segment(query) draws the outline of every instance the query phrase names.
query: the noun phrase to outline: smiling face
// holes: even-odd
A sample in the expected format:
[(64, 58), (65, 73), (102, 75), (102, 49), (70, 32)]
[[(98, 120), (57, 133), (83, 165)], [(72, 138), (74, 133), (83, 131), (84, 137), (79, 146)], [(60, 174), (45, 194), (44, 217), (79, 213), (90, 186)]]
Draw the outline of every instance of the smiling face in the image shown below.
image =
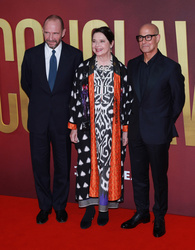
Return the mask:
[(155, 25), (151, 24), (147, 24), (143, 26), (142, 26), (140, 30), (139, 35), (143, 36), (150, 35), (158, 34), (159, 35), (152, 37), (151, 41), (146, 41), (144, 38), (143, 41), (139, 42), (140, 49), (143, 53), (148, 54), (150, 54), (150, 58), (151, 57), (157, 53), (158, 47), (158, 43), (160, 39), (160, 36), (158, 33), (158, 30), (157, 30)]
[(110, 43), (104, 34), (100, 32), (98, 32), (94, 34), (92, 38), (92, 48), (93, 52), (97, 55), (95, 56), (105, 57), (110, 56), (112, 46), (113, 46), (114, 41), (111, 42), (113, 43)]
[(43, 30), (44, 39), (47, 44), (50, 48), (54, 49), (58, 46), (65, 34), (65, 30), (66, 29), (62, 30), (61, 22), (57, 19), (50, 19), (46, 21), (44, 25)]

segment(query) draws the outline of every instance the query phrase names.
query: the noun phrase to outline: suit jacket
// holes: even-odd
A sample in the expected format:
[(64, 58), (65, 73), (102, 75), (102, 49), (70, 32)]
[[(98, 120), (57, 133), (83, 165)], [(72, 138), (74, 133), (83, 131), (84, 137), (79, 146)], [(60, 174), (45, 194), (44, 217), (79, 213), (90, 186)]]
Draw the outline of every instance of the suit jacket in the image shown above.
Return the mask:
[(52, 93), (47, 80), (46, 74), (45, 61), (44, 49), (45, 43), (39, 45), (27, 50), (25, 53), (22, 65), (22, 69), (21, 84), (23, 89), (29, 98), (28, 115), (28, 128), (30, 132), (38, 133), (42, 133), (46, 131), (48, 127), (49, 121), (51, 118), (55, 123), (56, 129), (61, 133), (68, 131), (67, 126), (69, 118), (69, 103), (70, 99), (71, 91), (74, 75), (76, 69), (83, 59), (81, 51), (69, 45), (62, 42), (62, 49), (57, 73), (54, 87)]
[(143, 54), (133, 59), (128, 62), (128, 80), (132, 86), (133, 89), (134, 99), (130, 121), (129, 130), (129, 140), (134, 140), (141, 136), (141, 137), (146, 144), (163, 144), (171, 141), (173, 137), (178, 136), (175, 125), (177, 119), (183, 108), (185, 99), (184, 88), (184, 78), (182, 74), (180, 65), (174, 61), (164, 56), (158, 51), (155, 61), (151, 66), (148, 82), (142, 97), (140, 92), (139, 69), (140, 64), (143, 59)]

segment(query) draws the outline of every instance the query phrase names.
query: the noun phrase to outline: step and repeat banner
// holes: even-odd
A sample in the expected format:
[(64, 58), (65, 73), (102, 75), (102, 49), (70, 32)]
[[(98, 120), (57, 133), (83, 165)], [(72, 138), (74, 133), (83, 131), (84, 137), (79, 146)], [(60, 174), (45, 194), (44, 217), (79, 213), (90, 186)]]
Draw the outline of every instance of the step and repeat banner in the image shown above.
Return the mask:
[[(173, 141), (170, 148), (170, 162), (168, 174), (169, 184), (169, 206), (168, 213), (195, 216), (195, 108), (194, 92), (195, 78), (195, 18), (194, 14), (195, 8), (195, 0), (167, 0), (159, 1), (149, 0), (145, 2), (141, 0), (130, 1), (126, 0), (101, 0), (97, 1), (83, 0), (66, 0), (50, 1), (36, 0), (32, 1), (20, 0), (1, 0), (0, 5), (0, 128), (0, 195), (6, 195), (36, 198), (30, 157), (29, 136), (27, 129), (27, 117), (28, 99), (20, 87), (21, 65), (25, 49), (35, 46), (43, 41), (42, 26), (44, 19), (51, 14), (56, 14), (62, 17), (67, 31), (65, 36), (64, 41), (82, 50), (85, 60), (92, 55), (91, 46), (91, 32), (94, 28), (106, 25), (112, 29), (115, 35), (115, 46), (113, 51), (120, 61), (127, 65), (128, 60), (139, 55), (140, 53), (135, 37), (138, 33), (141, 24), (152, 22), (159, 27), (161, 38), (159, 48), (163, 54), (180, 63), (185, 80), (186, 101), (183, 111), (176, 124), (180, 137)], [(134, 209), (130, 164), (128, 152), (125, 163), (125, 199), (121, 207)], [(75, 202), (75, 177), (77, 161), (77, 154), (73, 145), (72, 150), (71, 177), (71, 185), (69, 197), (70, 202)], [(152, 209), (154, 199), (153, 186), (151, 181), (150, 200)], [(51, 164), (51, 175), (53, 175), (53, 164)]]

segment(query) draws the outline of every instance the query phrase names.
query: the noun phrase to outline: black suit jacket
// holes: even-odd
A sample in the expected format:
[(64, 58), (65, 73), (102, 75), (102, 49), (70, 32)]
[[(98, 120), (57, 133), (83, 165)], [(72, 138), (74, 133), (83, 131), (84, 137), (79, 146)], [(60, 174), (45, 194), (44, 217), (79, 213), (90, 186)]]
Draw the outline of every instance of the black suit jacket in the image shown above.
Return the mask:
[(42, 133), (46, 131), (49, 123), (49, 119), (53, 119), (55, 123), (56, 129), (61, 133), (68, 131), (67, 126), (68, 121), (69, 117), (69, 104), (71, 91), (74, 75), (76, 69), (83, 59), (81, 51), (69, 45), (62, 42), (62, 49), (55, 84), (52, 92), (50, 90), (46, 75), (45, 60), (44, 49), (45, 43), (43, 43), (26, 51), (24, 57), (22, 65), (22, 71), (21, 84), (23, 89), (29, 98), (28, 117), (28, 128), (30, 132), (38, 133)]
[(129, 128), (129, 140), (134, 140), (141, 136), (141, 137), (146, 144), (163, 144), (171, 141), (173, 137), (178, 136), (175, 126), (175, 123), (182, 110), (185, 101), (184, 86), (184, 78), (182, 74), (180, 65), (172, 60), (164, 56), (158, 51), (157, 57), (150, 70), (150, 74), (146, 88), (142, 97), (140, 92), (139, 69), (140, 64), (143, 59), (143, 54), (133, 59), (128, 62), (128, 80), (132, 84), (134, 96), (134, 101), (132, 107), (132, 111)]

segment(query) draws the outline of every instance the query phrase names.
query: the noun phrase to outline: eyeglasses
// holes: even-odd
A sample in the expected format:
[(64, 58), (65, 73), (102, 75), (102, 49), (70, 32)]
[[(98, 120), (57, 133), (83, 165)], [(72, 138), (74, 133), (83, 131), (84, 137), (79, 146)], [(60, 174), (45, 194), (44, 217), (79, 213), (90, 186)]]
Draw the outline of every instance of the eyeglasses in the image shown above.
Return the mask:
[(151, 41), (153, 36), (157, 36), (158, 34), (151, 35), (149, 34), (145, 36), (140, 35), (136, 36), (136, 40), (139, 42), (142, 42), (145, 37), (146, 42), (147, 41)]

